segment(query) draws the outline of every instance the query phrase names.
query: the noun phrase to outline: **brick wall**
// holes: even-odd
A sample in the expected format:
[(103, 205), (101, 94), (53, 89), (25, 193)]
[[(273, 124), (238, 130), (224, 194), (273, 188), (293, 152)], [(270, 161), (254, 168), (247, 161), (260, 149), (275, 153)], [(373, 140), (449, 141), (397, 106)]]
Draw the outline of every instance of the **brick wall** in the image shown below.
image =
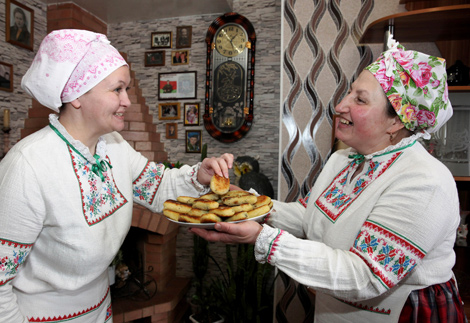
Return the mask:
[(54, 30), (71, 28), (88, 30), (104, 34), (107, 34), (107, 24), (85, 10), (73, 3), (61, 3), (59, 4), (52, 4), (47, 6), (47, 29), (48, 33)]

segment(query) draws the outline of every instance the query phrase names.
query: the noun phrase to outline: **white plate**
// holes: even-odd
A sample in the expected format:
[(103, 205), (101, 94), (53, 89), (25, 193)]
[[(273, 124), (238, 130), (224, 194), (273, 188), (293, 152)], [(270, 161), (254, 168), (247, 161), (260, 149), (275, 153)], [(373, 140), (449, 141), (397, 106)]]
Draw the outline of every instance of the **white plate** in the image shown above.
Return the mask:
[[(179, 225), (183, 227), (191, 227), (207, 229), (213, 229), (215, 224), (216, 223), (191, 223), (175, 221), (171, 219), (166, 217), (168, 220)], [(261, 222), (272, 210), (272, 209), (267, 213), (263, 214), (259, 216), (248, 219), (238, 221), (228, 222), (226, 223), (239, 223), (247, 221), (252, 221)]]

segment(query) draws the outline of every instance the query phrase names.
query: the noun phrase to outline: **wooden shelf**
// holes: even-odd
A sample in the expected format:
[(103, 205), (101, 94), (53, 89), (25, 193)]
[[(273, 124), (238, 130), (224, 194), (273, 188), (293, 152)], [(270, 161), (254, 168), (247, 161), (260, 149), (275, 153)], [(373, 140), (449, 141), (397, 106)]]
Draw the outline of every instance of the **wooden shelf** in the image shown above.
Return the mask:
[(449, 92), (470, 92), (470, 86), (449, 86), (448, 88)]
[(460, 181), (465, 182), (470, 181), (470, 176), (454, 176), (454, 180), (457, 182)]
[(394, 25), (394, 38), (401, 43), (406, 42), (428, 42), (469, 39), (470, 31), (470, 4), (458, 5), (430, 8), (405, 12), (384, 17), (372, 22), (367, 28), (359, 41), (361, 44), (374, 43), (384, 43), (384, 36), (390, 25)]

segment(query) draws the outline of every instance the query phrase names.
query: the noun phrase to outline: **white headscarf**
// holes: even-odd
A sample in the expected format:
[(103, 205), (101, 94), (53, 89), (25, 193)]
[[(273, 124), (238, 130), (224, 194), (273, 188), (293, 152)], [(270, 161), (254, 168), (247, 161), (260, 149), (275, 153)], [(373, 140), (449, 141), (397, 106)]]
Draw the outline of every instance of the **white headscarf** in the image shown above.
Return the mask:
[(68, 29), (54, 31), (47, 35), (42, 42), (31, 66), (22, 79), (21, 85), (24, 90), (42, 104), (57, 112), (63, 103), (71, 102), (86, 93), (114, 71), (121, 66), (128, 65), (124, 59), (110, 43), (105, 35), (84, 30)]

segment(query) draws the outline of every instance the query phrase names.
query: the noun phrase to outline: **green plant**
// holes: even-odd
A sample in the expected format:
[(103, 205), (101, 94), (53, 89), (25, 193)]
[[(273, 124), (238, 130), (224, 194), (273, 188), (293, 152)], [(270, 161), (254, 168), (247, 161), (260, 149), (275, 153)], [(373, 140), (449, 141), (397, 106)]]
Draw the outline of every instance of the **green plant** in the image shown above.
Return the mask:
[[(273, 283), (273, 267), (268, 264), (261, 264), (256, 261), (254, 257), (254, 246), (245, 244), (241, 244), (237, 246), (226, 245), (226, 254), (227, 266), (226, 271), (221, 278), (213, 280), (210, 287), (213, 299), (216, 303), (216, 311), (223, 316), (226, 322), (255, 322), (259, 323), (264, 322), (272, 322)], [(237, 247), (237, 257), (235, 263), (232, 254), (232, 248)], [(210, 259), (216, 260), (209, 255)]]

